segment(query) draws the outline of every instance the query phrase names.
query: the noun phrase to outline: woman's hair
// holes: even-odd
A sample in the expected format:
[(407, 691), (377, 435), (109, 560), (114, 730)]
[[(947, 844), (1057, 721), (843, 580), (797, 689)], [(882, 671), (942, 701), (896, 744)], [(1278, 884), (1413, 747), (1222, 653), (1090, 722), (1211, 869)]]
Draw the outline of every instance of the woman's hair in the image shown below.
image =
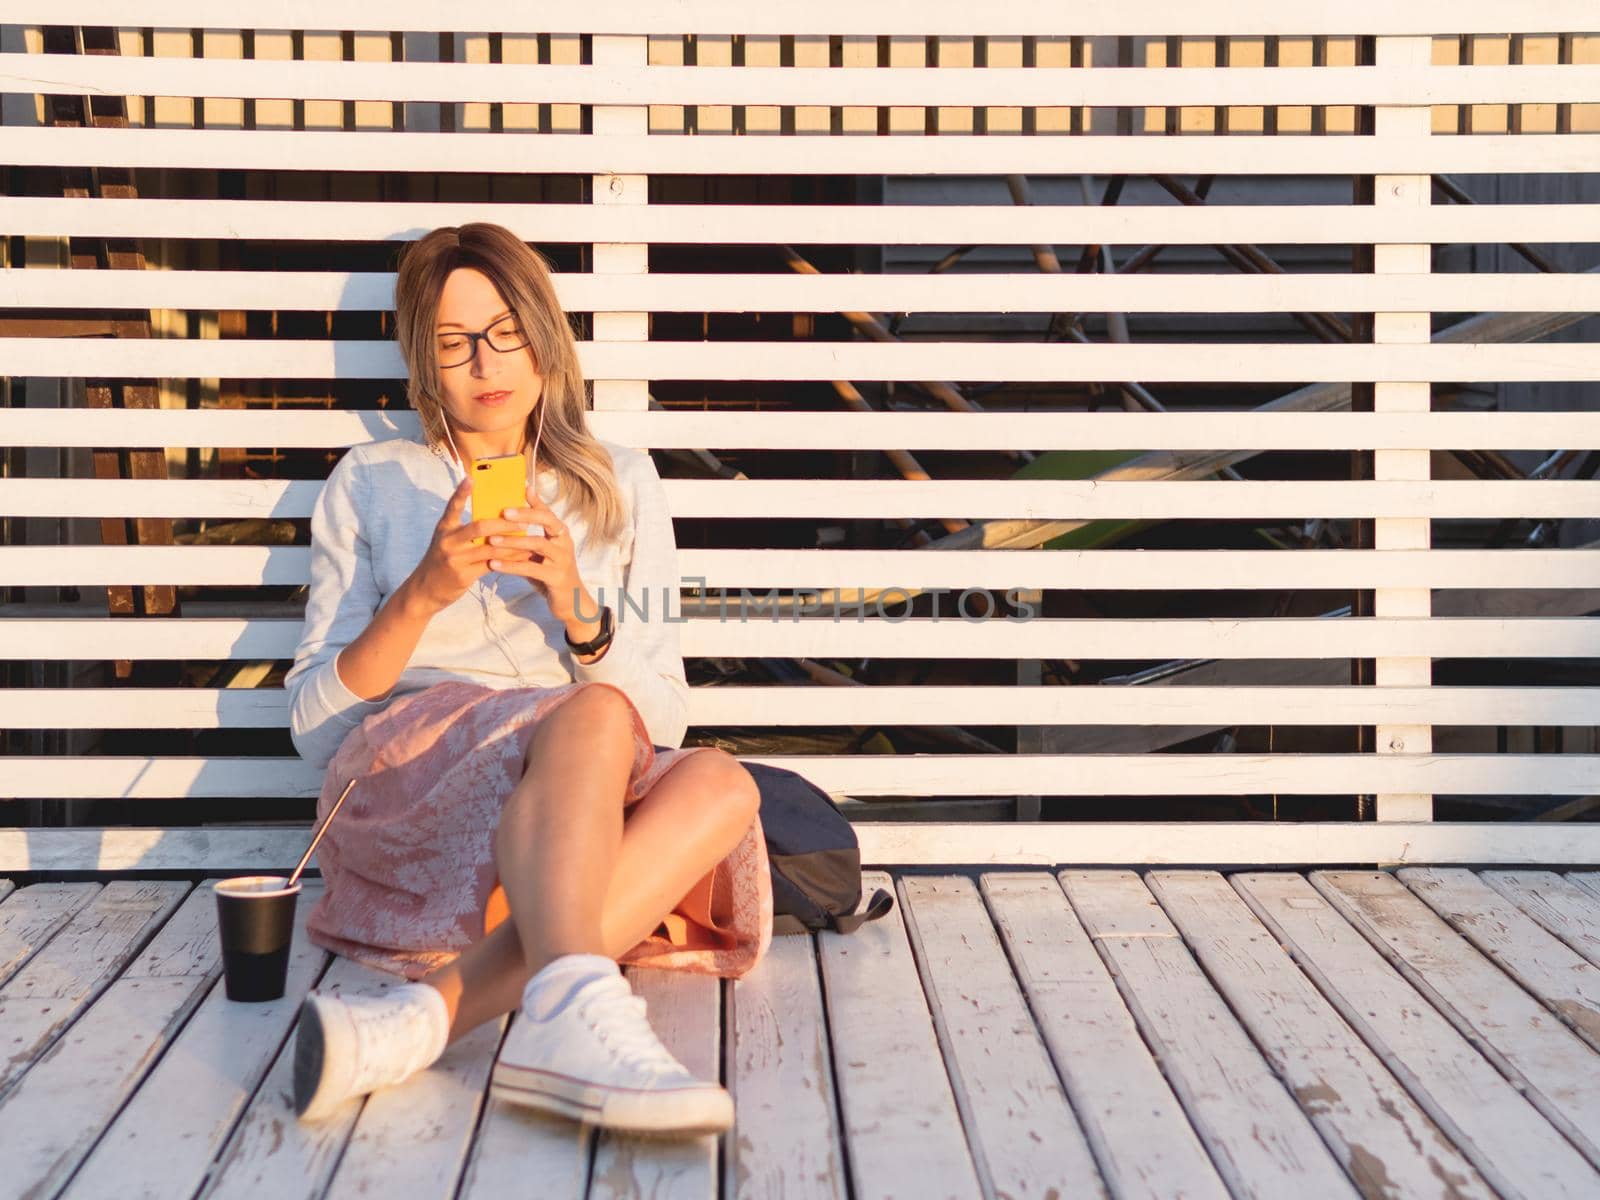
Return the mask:
[(476, 222), (434, 229), (401, 251), (395, 293), (396, 336), (408, 371), (408, 402), (418, 412), (426, 441), (435, 448), (447, 439), (435, 329), (442, 290), (452, 271), (463, 266), (479, 270), (493, 282), (530, 340), (527, 348), (543, 378), (543, 395), (530, 414), (525, 432), (530, 445), (535, 441), (535, 418), (544, 417), (539, 437), (540, 466), (556, 471), (559, 493), (579, 510), (592, 536), (608, 542), (619, 540), (626, 525), (624, 502), (608, 452), (588, 430), (585, 417), (587, 392), (569, 319), (561, 308), (544, 257), (498, 223)]

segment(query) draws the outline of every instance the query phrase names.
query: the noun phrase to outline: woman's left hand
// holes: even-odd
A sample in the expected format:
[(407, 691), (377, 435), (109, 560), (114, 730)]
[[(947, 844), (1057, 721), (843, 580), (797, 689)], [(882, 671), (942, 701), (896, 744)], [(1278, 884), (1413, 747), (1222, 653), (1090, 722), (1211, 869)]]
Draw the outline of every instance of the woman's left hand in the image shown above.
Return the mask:
[(569, 532), (550, 507), (535, 494), (526, 493), (526, 507), (504, 509), (504, 518), (522, 524), (538, 524), (543, 528), (545, 536), (506, 534), (490, 535), (488, 542), (503, 551), (503, 555), (489, 561), (491, 569), (528, 578), (543, 590), (553, 615), (565, 624), (573, 623), (575, 606), (581, 598), (587, 611), (597, 607), (585, 588), (577, 567), (575, 546)]

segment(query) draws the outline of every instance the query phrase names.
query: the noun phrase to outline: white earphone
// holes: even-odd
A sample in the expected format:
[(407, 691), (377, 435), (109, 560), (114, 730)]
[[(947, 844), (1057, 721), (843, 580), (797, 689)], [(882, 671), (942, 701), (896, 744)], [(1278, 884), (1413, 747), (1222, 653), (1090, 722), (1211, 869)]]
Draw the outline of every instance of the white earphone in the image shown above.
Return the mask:
[[(537, 495), (537, 453), (539, 442), (542, 437), (542, 428), (546, 403), (541, 396), (534, 446), (527, 468), (527, 477), (530, 488)], [(445, 433), (461, 469), (463, 480), (467, 474), (464, 457), (460, 453), (455, 444), (449, 428), (448, 418), (442, 415)], [(481, 576), (470, 590), (476, 594), (483, 585), (483, 580)], [(488, 586), (498, 594), (499, 580), (497, 576)], [(486, 603), (480, 594), (480, 603)]]
[[(541, 396), (535, 441), (527, 468), (528, 482), (536, 488), (537, 464), (537, 452), (542, 433), (542, 428), (546, 403)], [(448, 417), (442, 415), (445, 433), (462, 471), (463, 478), (466, 477), (465, 460), (454, 443), (449, 427)]]

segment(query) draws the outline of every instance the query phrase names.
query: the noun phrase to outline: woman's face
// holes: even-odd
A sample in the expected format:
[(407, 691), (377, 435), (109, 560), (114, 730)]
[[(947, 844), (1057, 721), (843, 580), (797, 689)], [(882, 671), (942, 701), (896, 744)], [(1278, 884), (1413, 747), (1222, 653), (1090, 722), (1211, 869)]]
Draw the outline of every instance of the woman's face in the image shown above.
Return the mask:
[(535, 364), (532, 346), (503, 351), (495, 349), (486, 338), (477, 339), (471, 358), (449, 367), (444, 364), (464, 359), (469, 345), (463, 331), (480, 332), (492, 327), (491, 334), (501, 346), (526, 340), (510, 307), (489, 277), (472, 267), (453, 269), (442, 290), (435, 332), (444, 406), (450, 427), (463, 453), (474, 458), (519, 451), (523, 445), (527, 419), (542, 395), (543, 378)]

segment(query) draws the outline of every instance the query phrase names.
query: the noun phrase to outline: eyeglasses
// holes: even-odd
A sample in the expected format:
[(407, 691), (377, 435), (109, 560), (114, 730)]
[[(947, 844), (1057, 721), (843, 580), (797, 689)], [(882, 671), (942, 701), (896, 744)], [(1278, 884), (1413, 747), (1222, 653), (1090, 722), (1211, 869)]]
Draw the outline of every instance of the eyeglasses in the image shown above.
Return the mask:
[(508, 314), (494, 322), (484, 330), (476, 332), (453, 332), (439, 336), (437, 340), (438, 364), (440, 368), (448, 368), (466, 364), (476, 356), (478, 339), (484, 339), (496, 352), (505, 353), (528, 346), (529, 340), (522, 330), (515, 314)]

